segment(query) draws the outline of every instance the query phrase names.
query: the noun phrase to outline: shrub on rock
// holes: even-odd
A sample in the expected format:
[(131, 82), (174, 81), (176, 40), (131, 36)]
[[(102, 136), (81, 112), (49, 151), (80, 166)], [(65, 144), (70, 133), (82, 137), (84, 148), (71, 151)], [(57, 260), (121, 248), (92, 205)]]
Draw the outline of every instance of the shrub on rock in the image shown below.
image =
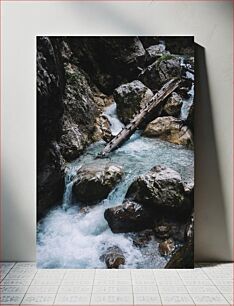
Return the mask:
[(162, 56), (152, 64), (150, 65), (140, 73), (139, 78), (144, 84), (152, 90), (159, 90), (162, 86), (164, 84), (171, 79), (175, 77), (180, 77), (181, 73), (181, 67), (179, 58), (175, 57), (176, 56), (166, 54)]

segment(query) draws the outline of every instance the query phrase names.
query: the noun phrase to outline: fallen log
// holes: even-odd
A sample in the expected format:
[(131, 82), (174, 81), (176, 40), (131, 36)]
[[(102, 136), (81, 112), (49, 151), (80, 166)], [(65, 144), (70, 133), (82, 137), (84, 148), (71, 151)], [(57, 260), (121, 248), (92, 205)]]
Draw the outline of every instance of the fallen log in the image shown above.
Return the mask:
[(147, 124), (158, 116), (163, 106), (163, 101), (177, 88), (181, 81), (177, 78), (171, 80), (164, 85), (152, 98), (143, 109), (141, 109), (139, 113), (132, 119), (130, 123), (117, 134), (105, 147), (101, 153), (99, 153), (97, 157), (106, 157), (109, 153), (113, 151), (119, 147), (135, 132), (137, 128), (140, 128), (143, 124)]

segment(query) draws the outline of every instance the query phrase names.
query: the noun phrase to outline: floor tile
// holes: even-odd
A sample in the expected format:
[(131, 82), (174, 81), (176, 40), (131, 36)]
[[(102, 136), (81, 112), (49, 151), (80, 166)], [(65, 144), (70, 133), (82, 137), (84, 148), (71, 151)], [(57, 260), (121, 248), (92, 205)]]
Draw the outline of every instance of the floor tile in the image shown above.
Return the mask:
[(23, 298), (24, 294), (1, 294), (0, 297), (0, 304), (3, 305), (19, 305)]
[(210, 280), (206, 280), (190, 279), (185, 279), (187, 280), (182, 280), (185, 285), (192, 286), (200, 286), (198, 285), (207, 286), (212, 286), (213, 284)]
[(97, 280), (101, 280), (100, 281), (104, 279), (109, 280), (111, 283), (111, 281), (116, 279), (121, 280), (131, 280), (131, 275), (125, 275), (127, 276), (112, 274), (114, 275), (106, 275), (108, 276), (100, 275), (95, 275), (95, 279)]
[(46, 286), (53, 285), (57, 286), (55, 285), (60, 285), (61, 281), (61, 279), (51, 279), (47, 278), (45, 279), (41, 278), (43, 279), (34, 279), (31, 284), (31, 285), (36, 286)]
[(2, 268), (6, 268), (11, 269), (15, 264), (15, 262), (0, 262), (0, 270)]
[(106, 270), (106, 271), (108, 272), (104, 272), (105, 270), (100, 270), (102, 271), (103, 272), (100, 272), (98, 272), (98, 269), (95, 274), (95, 278), (103, 279), (104, 278), (116, 279), (123, 278), (131, 278), (131, 276), (130, 271), (127, 271), (126, 269), (126, 273), (122, 273), (114, 272), (116, 270)]
[(132, 294), (132, 286), (124, 286), (114, 285), (110, 286), (104, 285), (100, 285), (96, 286), (97, 285), (93, 286), (93, 294), (129, 294), (127, 293)]
[(137, 279), (132, 279), (132, 284), (135, 285), (140, 285), (145, 286), (149, 285), (156, 284), (156, 281), (154, 280), (149, 280), (142, 278), (144, 277), (140, 278), (140, 277)]
[(36, 268), (36, 263), (34, 262), (17, 262), (15, 265), (15, 267), (32, 267)]
[(91, 303), (90, 305), (133, 305), (133, 296), (130, 294), (92, 294)]
[(51, 285), (45, 286), (35, 286), (33, 285), (29, 287), (27, 293), (34, 294), (56, 294), (58, 290), (59, 286), (58, 285), (56, 286)]
[(28, 286), (8, 286), (4, 285), (3, 287), (1, 284), (0, 289), (0, 293), (3, 294), (22, 294), (26, 293), (26, 292), (28, 288)]
[(31, 274), (14, 274), (16, 273), (11, 274), (11, 272), (4, 278), (7, 279), (12, 279), (25, 280), (23, 279), (27, 280), (31, 280), (33, 279), (35, 274), (29, 273)]
[(176, 286), (166, 285), (158, 285), (158, 289), (160, 294), (168, 294), (166, 293), (173, 294), (171, 293), (178, 294), (185, 294), (183, 293), (187, 294), (188, 292), (185, 286), (178, 286), (174, 285)]
[(221, 306), (222, 305), (228, 305), (228, 303), (224, 297), (220, 294), (191, 294), (191, 296), (193, 299), (196, 305), (212, 305), (212, 304)]
[(222, 293), (227, 293), (232, 294), (233, 292), (233, 285), (224, 285), (226, 286), (221, 285), (217, 285), (218, 290)]
[(158, 286), (161, 285), (175, 286), (177, 285), (182, 286), (185, 284), (181, 281), (183, 280), (176, 280), (172, 278), (170, 279), (156, 279), (156, 282)]
[(6, 272), (2, 272), (0, 275), (0, 279), (1, 281), (7, 276), (8, 272), (4, 271)]
[(84, 280), (89, 280), (94, 278), (94, 275), (74, 275), (68, 274), (64, 276), (63, 280), (64, 282), (68, 281), (72, 282), (70, 281), (75, 281), (79, 280), (77, 281)]
[(151, 294), (151, 293), (153, 294), (158, 293), (158, 289), (156, 285), (141, 286), (137, 285), (133, 285), (133, 293), (136, 294)]
[[(112, 279), (111, 282), (112, 285), (131, 285), (132, 283), (131, 279), (124, 280), (122, 279)], [(108, 279), (96, 279), (95, 277), (94, 281), (94, 285), (108, 285), (110, 284), (110, 280)]]
[(89, 305), (91, 297), (91, 295), (89, 294), (58, 294), (56, 297), (54, 304), (57, 305)]
[(219, 293), (218, 289), (214, 286), (186, 286), (187, 289), (189, 293), (208, 293), (206, 294), (213, 293)]
[(156, 305), (161, 305), (161, 299), (159, 295), (160, 294), (134, 294), (134, 305)]
[(233, 294), (223, 294), (223, 295), (228, 302), (232, 305), (234, 304)]
[(194, 303), (190, 296), (187, 294), (161, 294), (162, 304), (169, 305), (186, 305), (186, 306), (190, 305), (194, 305)]
[(219, 279), (213, 279), (212, 282), (217, 286), (232, 286), (233, 282), (233, 280)]
[(27, 293), (24, 298), (21, 304), (32, 305), (52, 305), (54, 301), (55, 297), (55, 294), (29, 294)]
[(61, 284), (64, 285), (92, 285), (94, 280), (92, 278), (88, 279), (79, 279), (81, 278), (77, 279), (76, 278), (74, 279), (70, 279), (62, 280)]
[(30, 285), (30, 284), (32, 280), (30, 279), (5, 279), (1, 281), (1, 285), (12, 286), (19, 286)]
[(91, 294), (92, 290), (92, 286), (90, 285), (61, 285), (58, 291), (59, 294)]

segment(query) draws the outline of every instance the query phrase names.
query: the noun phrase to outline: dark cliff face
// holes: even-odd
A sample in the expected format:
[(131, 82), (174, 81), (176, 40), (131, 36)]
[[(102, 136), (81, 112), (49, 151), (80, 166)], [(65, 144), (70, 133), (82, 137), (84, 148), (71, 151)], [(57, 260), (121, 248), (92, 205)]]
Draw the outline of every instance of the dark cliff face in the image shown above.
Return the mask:
[(139, 68), (144, 65), (145, 59), (145, 50), (139, 38), (137, 37), (69, 37), (67, 40), (74, 54), (79, 60), (81, 66), (89, 75), (94, 83), (106, 94), (111, 94), (116, 87), (122, 83), (133, 80), (141, 71)]
[(65, 85), (63, 64), (59, 49), (60, 42), (57, 38), (38, 37), (37, 42), (37, 134), (38, 156), (39, 160), (44, 157), (46, 149), (52, 140), (55, 140), (59, 138), (61, 131), (61, 124), (60, 120), (63, 113), (63, 107), (62, 98)]
[(63, 193), (64, 184), (63, 180), (62, 159), (56, 144), (61, 135), (62, 128), (61, 123), (61, 119), (64, 107), (62, 99), (65, 86), (64, 72), (61, 55), (59, 50), (61, 41), (57, 38), (38, 37), (37, 42), (37, 207), (38, 219), (47, 211), (47, 208), (55, 204), (61, 197)]
[(80, 156), (83, 151), (92, 140), (92, 136), (95, 129), (95, 121), (99, 112), (95, 102), (93, 88), (91, 88), (90, 81), (87, 75), (80, 67), (77, 58), (73, 54), (68, 44), (61, 37), (38, 37), (37, 42), (37, 215), (39, 220), (53, 206), (57, 204), (62, 198), (64, 191), (64, 171), (66, 161), (71, 161)]

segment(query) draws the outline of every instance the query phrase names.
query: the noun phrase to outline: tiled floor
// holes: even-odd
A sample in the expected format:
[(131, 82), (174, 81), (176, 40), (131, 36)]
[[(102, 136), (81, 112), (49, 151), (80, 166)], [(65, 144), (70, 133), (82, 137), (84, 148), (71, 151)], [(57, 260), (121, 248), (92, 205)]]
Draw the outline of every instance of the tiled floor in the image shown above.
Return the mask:
[(195, 270), (68, 270), (37, 270), (34, 263), (9, 263), (5, 262), (0, 264), (1, 268), (0, 305), (126, 305), (218, 305), (233, 305), (233, 264), (197, 264)]

